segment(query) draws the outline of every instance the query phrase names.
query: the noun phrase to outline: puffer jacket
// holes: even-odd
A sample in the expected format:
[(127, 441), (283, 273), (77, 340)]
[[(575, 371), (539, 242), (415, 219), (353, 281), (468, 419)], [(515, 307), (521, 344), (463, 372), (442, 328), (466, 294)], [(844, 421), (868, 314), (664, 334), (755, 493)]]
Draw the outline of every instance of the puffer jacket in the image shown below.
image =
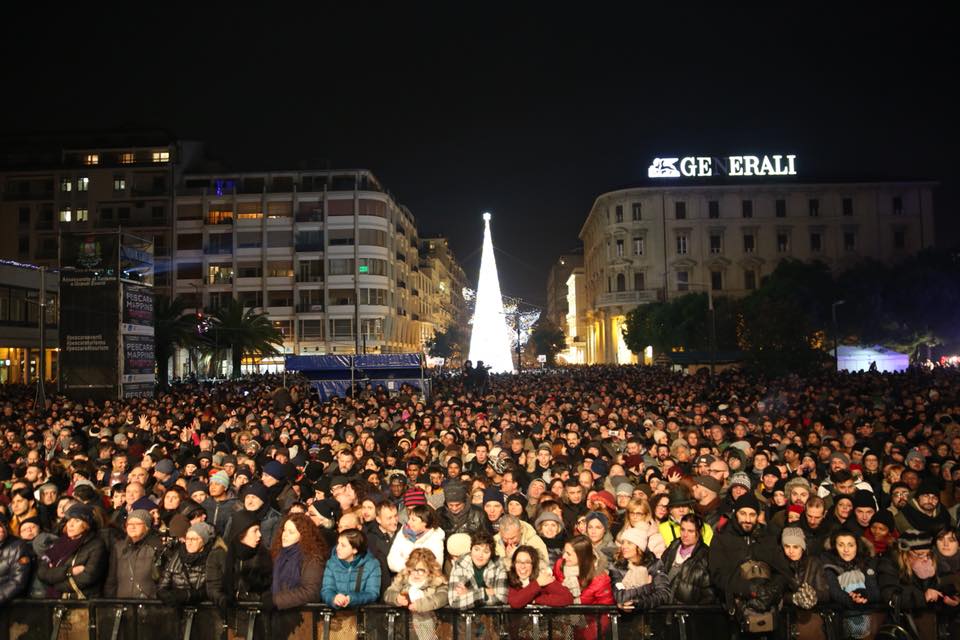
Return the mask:
[[(378, 600), (380, 593), (381, 581), (380, 564), (371, 554), (367, 553), (348, 562), (341, 560), (334, 551), (329, 559), (323, 572), (323, 578), (321, 592), (321, 600), (329, 606), (334, 607), (334, 597), (338, 594), (343, 594), (349, 596), (350, 600), (348, 608), (358, 607)], [(362, 568), (358, 589), (357, 577)]]
[(17, 597), (25, 592), (29, 586), (33, 556), (32, 550), (28, 543), (8, 536), (0, 545), (0, 605), (4, 604), (10, 600)]
[(387, 557), (388, 567), (395, 573), (399, 573), (404, 570), (407, 560), (414, 549), (421, 548), (429, 549), (439, 563), (443, 563), (445, 532), (439, 528), (425, 530), (415, 541), (411, 541), (402, 530), (396, 534)]
[(157, 582), (159, 578), (158, 557), (163, 545), (160, 537), (152, 532), (136, 543), (128, 537), (115, 545), (110, 556), (110, 565), (104, 589), (104, 595), (109, 598), (154, 599), (157, 597)]
[(440, 519), (440, 526), (444, 531), (447, 538), (456, 533), (472, 534), (481, 531), (491, 532), (489, 520), (483, 510), (476, 506), (467, 504), (460, 514), (454, 515), (445, 506), (438, 510), (438, 515)]
[(784, 595), (784, 602), (792, 602), (793, 594), (797, 592), (801, 584), (806, 583), (813, 587), (817, 595), (817, 604), (827, 604), (830, 600), (830, 592), (823, 566), (822, 558), (814, 556), (805, 555), (797, 562), (788, 561), (789, 573)]
[(663, 564), (650, 552), (646, 552), (644, 556), (642, 563), (651, 579), (649, 583), (641, 586), (625, 587), (623, 582), (630, 568), (626, 560), (622, 560), (610, 565), (608, 572), (613, 590), (614, 598), (619, 605), (631, 603), (639, 609), (651, 609), (669, 602), (671, 593), (669, 578), (663, 570)]
[(219, 502), (208, 496), (201, 505), (207, 513), (207, 522), (213, 526), (218, 535), (225, 535), (227, 525), (234, 512), (238, 509), (239, 504), (237, 500), (231, 497)]
[(158, 586), (158, 598), (168, 604), (195, 604), (205, 599), (206, 593), (206, 578), (207, 574), (206, 563), (209, 552), (215, 543), (211, 542), (199, 553), (194, 557), (190, 557), (183, 545), (179, 544), (174, 553), (170, 554), (162, 569)]
[(675, 540), (667, 549), (661, 558), (662, 564), (670, 582), (671, 596), (670, 601), (679, 604), (710, 604), (717, 601), (717, 595), (711, 583), (708, 565), (709, 548), (702, 541), (698, 541), (690, 556), (683, 562), (677, 566), (676, 560), (681, 544), (680, 540)]
[(38, 562), (38, 577), (44, 584), (49, 586), (60, 594), (66, 594), (71, 598), (76, 596), (69, 580), (73, 566), (81, 566), (85, 569), (74, 577), (73, 582), (86, 598), (96, 598), (102, 594), (104, 576), (108, 573), (109, 561), (109, 553), (101, 537), (96, 532), (86, 533), (86, 540), (70, 558), (66, 559), (57, 566), (53, 567), (43, 557)]

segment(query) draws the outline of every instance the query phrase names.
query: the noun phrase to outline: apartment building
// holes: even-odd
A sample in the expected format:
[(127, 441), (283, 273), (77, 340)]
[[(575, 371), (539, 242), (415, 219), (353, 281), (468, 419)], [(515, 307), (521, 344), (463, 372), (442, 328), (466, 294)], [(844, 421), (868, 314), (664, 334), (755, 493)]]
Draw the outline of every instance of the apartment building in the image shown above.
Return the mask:
[(867, 259), (891, 263), (934, 245), (933, 182), (776, 183), (753, 180), (751, 184), (670, 185), (619, 190), (598, 195), (579, 234), (584, 248), (586, 335), (585, 356), (587, 363), (625, 363), (637, 361), (624, 344), (621, 329), (627, 313), (640, 304), (669, 299), (688, 292), (709, 290), (715, 295), (742, 296), (757, 288), (783, 258), (822, 261), (838, 272)]

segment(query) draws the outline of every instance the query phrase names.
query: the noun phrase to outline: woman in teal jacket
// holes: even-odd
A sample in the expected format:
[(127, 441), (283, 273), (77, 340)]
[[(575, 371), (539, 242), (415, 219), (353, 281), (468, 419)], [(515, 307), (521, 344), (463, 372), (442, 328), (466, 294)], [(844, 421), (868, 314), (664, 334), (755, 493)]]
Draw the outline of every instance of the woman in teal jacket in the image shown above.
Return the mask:
[(345, 530), (339, 534), (336, 548), (324, 570), (321, 594), (322, 601), (329, 606), (339, 609), (346, 608), (354, 608), (379, 600), (381, 581), (380, 563), (367, 550), (366, 538), (360, 530)]

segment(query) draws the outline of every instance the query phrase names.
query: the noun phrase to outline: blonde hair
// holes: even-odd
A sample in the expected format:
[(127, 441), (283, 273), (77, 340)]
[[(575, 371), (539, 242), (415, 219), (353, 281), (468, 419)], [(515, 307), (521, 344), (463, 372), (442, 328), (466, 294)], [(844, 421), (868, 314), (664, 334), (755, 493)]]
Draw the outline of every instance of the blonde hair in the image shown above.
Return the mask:
[(632, 498), (627, 506), (628, 516), (630, 511), (635, 509), (644, 512), (643, 517), (645, 521), (652, 521), (654, 518), (651, 506), (648, 500), (644, 498)]
[(408, 578), (419, 564), (425, 565), (428, 570), (428, 576), (431, 578), (439, 577), (443, 578), (445, 577), (438, 561), (431, 550), (424, 548), (415, 548), (410, 554), (403, 571), (404, 578)]

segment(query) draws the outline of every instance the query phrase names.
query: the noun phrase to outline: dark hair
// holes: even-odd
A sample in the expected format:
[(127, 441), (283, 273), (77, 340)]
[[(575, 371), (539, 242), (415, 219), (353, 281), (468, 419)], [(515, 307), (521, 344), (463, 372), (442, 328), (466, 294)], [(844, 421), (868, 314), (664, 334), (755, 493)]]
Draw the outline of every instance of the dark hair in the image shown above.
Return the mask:
[(293, 523), (300, 535), (300, 540), (298, 544), (302, 553), (301, 569), (309, 559), (317, 558), (322, 561), (330, 555), (328, 547), (318, 528), (309, 517), (304, 514), (295, 513), (286, 515), (280, 522), (277, 528), (277, 534), (274, 536), (270, 550), (271, 557), (276, 560), (282, 549), (282, 534), (284, 526), (288, 521)]
[(345, 538), (350, 545), (355, 549), (358, 556), (363, 556), (367, 550), (367, 542), (365, 534), (360, 529), (351, 529), (342, 531), (338, 534), (338, 538)]
[(703, 521), (700, 516), (695, 513), (688, 513), (680, 519), (680, 524), (687, 522), (694, 524), (697, 533), (698, 539), (702, 539)]
[(596, 556), (593, 549), (593, 544), (587, 536), (583, 535), (578, 535), (568, 540), (566, 544), (570, 545), (573, 549), (578, 561), (578, 578), (581, 588), (586, 587), (594, 578), (596, 574)]
[(496, 559), (496, 545), (494, 539), (488, 532), (481, 530), (477, 530), (471, 534), (471, 547), (476, 546), (487, 546), (490, 550), (492, 559)]
[(27, 500), (33, 503), (35, 499), (32, 491), (26, 487), (11, 490), (10, 497), (11, 502), (14, 497), (19, 497)]
[(853, 538), (856, 544), (856, 555), (853, 561), (859, 561), (862, 556), (860, 546), (860, 541), (855, 533), (850, 530), (841, 527), (831, 534), (829, 541), (830, 550), (837, 554), (836, 547), (837, 540), (841, 537), (849, 537)]
[(427, 528), (434, 529), (438, 527), (439, 523), (437, 513), (428, 505), (417, 505), (408, 510), (408, 522), (410, 517), (416, 516), (425, 522)]
[(539, 572), (539, 555), (536, 549), (529, 545), (521, 545), (515, 550), (511, 559), (511, 566), (508, 572), (508, 582), (510, 587), (519, 589), (523, 587), (520, 579), (516, 571), (516, 564), (515, 560), (519, 553), (523, 552), (528, 554), (531, 559), (531, 579), (535, 579)]

